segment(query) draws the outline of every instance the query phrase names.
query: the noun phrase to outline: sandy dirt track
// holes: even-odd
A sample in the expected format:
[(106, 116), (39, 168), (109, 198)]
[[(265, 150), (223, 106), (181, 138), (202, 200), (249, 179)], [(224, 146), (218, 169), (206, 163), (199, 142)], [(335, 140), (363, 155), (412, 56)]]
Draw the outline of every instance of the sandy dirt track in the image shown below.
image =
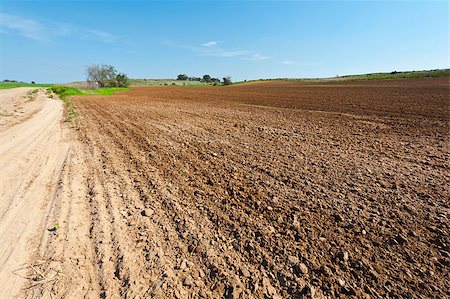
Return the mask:
[(27, 272), (20, 269), (26, 264), (34, 251), (33, 245), (31, 241), (42, 228), (41, 224), (48, 215), (47, 205), (53, 200), (57, 181), (68, 152), (69, 146), (60, 123), (63, 115), (63, 106), (61, 101), (48, 98), (43, 90), (27, 88), (16, 88), (18, 89), (0, 90), (0, 104), (2, 116), (0, 118), (0, 171), (1, 175), (0, 192), (0, 298), (10, 298), (18, 293), (27, 280), (20, 276), (26, 276)]

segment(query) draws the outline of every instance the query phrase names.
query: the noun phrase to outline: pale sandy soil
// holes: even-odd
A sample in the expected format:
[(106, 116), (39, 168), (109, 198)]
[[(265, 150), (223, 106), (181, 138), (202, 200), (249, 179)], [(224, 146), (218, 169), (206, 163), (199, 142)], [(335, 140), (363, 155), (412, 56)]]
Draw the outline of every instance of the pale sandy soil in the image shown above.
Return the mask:
[(29, 282), (18, 269), (25, 266), (31, 253), (35, 251), (30, 242), (39, 230), (44, 220), (48, 215), (48, 205), (54, 198), (56, 185), (69, 150), (69, 146), (61, 122), (63, 111), (63, 106), (61, 101), (48, 98), (42, 89), (32, 94), (33, 88), (17, 88), (16, 89), (0, 90), (0, 171), (1, 175), (0, 188), (0, 298), (10, 298), (18, 293), (24, 283)]
[(41, 109), (42, 101), (35, 101), (38, 94), (43, 92), (38, 89), (34, 88), (23, 87), (19, 88), (6, 89), (0, 90), (0, 131), (6, 130), (8, 128), (26, 118), (28, 118)]

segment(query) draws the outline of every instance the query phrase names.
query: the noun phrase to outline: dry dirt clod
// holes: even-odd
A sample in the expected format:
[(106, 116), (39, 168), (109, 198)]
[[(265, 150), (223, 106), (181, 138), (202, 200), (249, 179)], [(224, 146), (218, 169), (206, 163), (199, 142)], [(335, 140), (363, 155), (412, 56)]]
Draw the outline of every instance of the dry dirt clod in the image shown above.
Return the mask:
[(341, 293), (342, 293), (349, 296), (355, 296), (356, 294), (355, 290), (350, 286), (343, 286), (345, 287), (341, 287)]
[(337, 256), (342, 262), (347, 262), (349, 259), (349, 253), (346, 251), (342, 251), (344, 252), (339, 252)]
[(192, 277), (189, 275), (187, 275), (183, 280), (183, 285), (189, 287), (191, 287), (193, 284), (194, 283)]
[(241, 275), (247, 278), (251, 277), (251, 274), (249, 270), (245, 268), (241, 268), (240, 273), (241, 271)]
[(281, 298), (277, 293), (276, 289), (273, 287), (269, 280), (269, 279), (264, 277), (262, 281), (262, 285), (264, 289), (264, 294), (270, 298), (274, 298), (273, 299), (277, 298)]
[(306, 265), (303, 263), (301, 263), (297, 266), (299, 266), (299, 269), (302, 274), (306, 274), (308, 273), (308, 269)]
[(338, 280), (336, 280), (339, 285), (339, 286), (344, 287), (345, 285), (345, 281), (343, 279), (339, 278), (336, 279)]
[(299, 262), (299, 261), (298, 257), (294, 256), (288, 256), (288, 259), (289, 263), (293, 264), (294, 265), (298, 264)]
[(338, 214), (336, 214), (332, 217), (334, 217), (334, 221), (337, 222), (342, 222), (343, 220), (342, 216)]
[(142, 213), (143, 216), (150, 217), (153, 215), (154, 211), (154, 210), (150, 208), (147, 208), (143, 210)]
[(183, 271), (187, 270), (187, 269), (189, 266), (188, 261), (185, 259), (183, 259), (180, 264), (179, 269), (179, 270)]

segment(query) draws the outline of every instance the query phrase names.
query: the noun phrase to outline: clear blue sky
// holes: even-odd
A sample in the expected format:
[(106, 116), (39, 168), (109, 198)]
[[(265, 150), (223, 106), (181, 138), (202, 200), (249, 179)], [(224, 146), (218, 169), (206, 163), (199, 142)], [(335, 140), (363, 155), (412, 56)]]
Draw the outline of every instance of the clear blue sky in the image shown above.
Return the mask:
[(199, 76), (206, 74), (221, 78), (228, 75), (235, 80), (282, 77), (321, 77), (383, 71), (449, 68), (449, 1), (441, 1), (240, 1), (44, 1), (0, 1), (0, 80), (9, 79), (28, 81), (60, 83), (85, 79), (85, 66), (94, 63), (112, 64), (133, 78), (174, 78), (181, 73)]

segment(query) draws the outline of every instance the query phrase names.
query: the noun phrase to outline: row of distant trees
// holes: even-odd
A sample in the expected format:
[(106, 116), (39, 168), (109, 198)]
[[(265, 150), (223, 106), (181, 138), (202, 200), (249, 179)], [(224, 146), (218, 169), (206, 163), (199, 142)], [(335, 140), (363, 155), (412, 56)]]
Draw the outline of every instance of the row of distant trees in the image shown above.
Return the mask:
[[(106, 87), (129, 87), (129, 79), (126, 74), (117, 71), (114, 66), (110, 65), (105, 65), (93, 64), (86, 67), (87, 81), (101, 88)], [(207, 74), (202, 77), (190, 77), (185, 74), (180, 74), (177, 76), (177, 80), (184, 81), (194, 81), (208, 83), (212, 83), (216, 84), (221, 83), (221, 80), (218, 78), (214, 78)], [(229, 85), (232, 84), (231, 77), (224, 77), (222, 83), (225, 85)]]
[[(128, 78), (126, 74), (118, 72), (113, 65), (93, 64), (86, 67), (87, 81), (96, 87), (104, 88), (105, 87), (128, 87), (130, 83)], [(202, 77), (190, 77), (185, 74), (181, 74), (177, 76), (177, 80), (184, 81), (192, 81), (208, 83), (215, 83), (213, 84), (221, 83), (221, 80), (217, 78), (214, 78), (207, 74)], [(228, 85), (232, 84), (231, 77), (224, 77), (222, 82), (224, 85)], [(15, 80), (3, 80), (3, 82), (18, 82)], [(30, 83), (35, 84), (35, 82), (33, 81)]]
[[(96, 87), (104, 88), (105, 87), (128, 87), (130, 83), (128, 78), (126, 74), (118, 72), (113, 65), (97, 64), (91, 64), (86, 67), (87, 81)], [(217, 78), (214, 78), (207, 74), (202, 77), (190, 77), (185, 74), (181, 74), (177, 76), (177, 80), (186, 81), (194, 81), (208, 83), (215, 83), (213, 84), (221, 83), (221, 80)], [(232, 82), (230, 77), (226, 77), (222, 79), (224, 85), (230, 85)], [(3, 80), (3, 82), (18, 82), (15, 80)], [(36, 83), (33, 80), (32, 84)]]
[[(194, 77), (196, 76), (190, 77), (185, 74), (180, 74), (177, 76), (177, 80), (184, 81), (194, 81), (206, 83), (221, 83), (221, 80), (217, 78), (214, 78), (207, 74), (202, 77)], [(225, 85), (229, 85), (232, 83), (231, 78), (232, 77), (227, 77), (223, 78), (223, 84)]]
[[(5, 83), (26, 83), (26, 82), (14, 80), (13, 80), (6, 79), (1, 82)], [(33, 81), (31, 81), (31, 84), (37, 84)]]

